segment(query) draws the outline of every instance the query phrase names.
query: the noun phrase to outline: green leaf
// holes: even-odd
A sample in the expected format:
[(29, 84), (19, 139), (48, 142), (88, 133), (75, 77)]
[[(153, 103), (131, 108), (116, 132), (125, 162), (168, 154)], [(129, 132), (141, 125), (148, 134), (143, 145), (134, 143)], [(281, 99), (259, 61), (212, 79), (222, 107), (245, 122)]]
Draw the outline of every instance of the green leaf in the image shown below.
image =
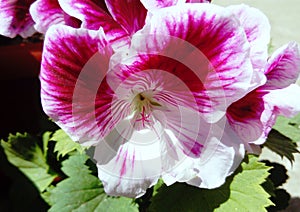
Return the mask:
[(46, 161), (45, 155), (41, 149), (38, 144), (38, 140), (35, 138), (27, 134), (22, 134), (18, 133), (15, 135), (9, 135), (8, 142), (2, 140), (1, 143), (2, 146), (9, 162), (20, 169), (36, 186), (40, 192), (44, 191), (52, 182), (56, 175), (53, 173), (49, 174), (49, 167)]
[(249, 156), (249, 161), (241, 164), (243, 171), (234, 176), (233, 180), (230, 186), (230, 196), (227, 202), (223, 203), (216, 211), (240, 211), (268, 211), (264, 208), (274, 204), (269, 200), (270, 195), (265, 191), (261, 185), (265, 182), (269, 174), (270, 167), (266, 166), (264, 163), (258, 162), (256, 157), (252, 156)]
[(154, 185), (153, 190), (153, 196), (155, 196), (158, 192), (161, 187), (164, 186), (164, 183), (162, 179), (159, 179), (157, 183)]
[(164, 211), (202, 211), (206, 212), (217, 211), (221, 212), (236, 211), (266, 211), (265, 207), (272, 205), (272, 202), (268, 199), (270, 196), (261, 186), (269, 174), (268, 172), (269, 168), (262, 163), (258, 162), (254, 156), (250, 156), (248, 162), (243, 162), (236, 174), (227, 178), (226, 183), (220, 187), (215, 189), (201, 189), (182, 183), (177, 183), (169, 187), (163, 186), (159, 189), (157, 194), (152, 199), (152, 203), (150, 206), (149, 211), (157, 212)]
[(273, 129), (277, 130), (279, 132), (289, 138), (293, 141), (297, 142), (300, 141), (300, 114), (298, 114), (298, 115), (290, 119), (282, 116), (279, 116), (276, 121), (276, 123), (273, 127)]
[(120, 211), (138, 211), (137, 206), (132, 203), (132, 199), (122, 197), (120, 198), (115, 198), (107, 196), (105, 193), (102, 185), (98, 178), (92, 175), (89, 167), (85, 165), (88, 158), (86, 155), (77, 153), (71, 156), (67, 160), (62, 163), (62, 170), (69, 178), (66, 179), (57, 184), (57, 187), (50, 189), (47, 195), (48, 202), (52, 205), (50, 212), (86, 211), (113, 211), (111, 212)]
[(80, 152), (81, 154), (84, 150), (84, 148), (79, 144), (73, 141), (62, 129), (56, 131), (51, 139), (51, 141), (55, 141), (56, 142), (55, 146), (54, 151), (58, 153), (57, 157), (64, 156), (71, 152), (72, 152), (76, 150)]
[(279, 132), (276, 130), (272, 129), (268, 136), (267, 140), (264, 144), (264, 146), (268, 148), (272, 151), (276, 153), (282, 157), (286, 157), (292, 164), (294, 160), (294, 156), (293, 153), (299, 153), (299, 152), (295, 143), (289, 138), (283, 135)]

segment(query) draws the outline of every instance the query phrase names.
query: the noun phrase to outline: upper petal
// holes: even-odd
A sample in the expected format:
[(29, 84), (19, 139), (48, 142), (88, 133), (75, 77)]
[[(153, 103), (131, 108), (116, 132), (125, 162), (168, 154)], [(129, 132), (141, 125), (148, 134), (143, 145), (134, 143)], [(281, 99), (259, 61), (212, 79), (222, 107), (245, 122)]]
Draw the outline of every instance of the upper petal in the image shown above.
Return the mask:
[(112, 16), (120, 25), (124, 27), (129, 35), (131, 35), (142, 28), (144, 26), (147, 13), (147, 11), (143, 5), (139, 0), (106, 0), (106, 4)]
[(2, 20), (0, 23), (0, 34), (11, 38), (16, 37), (14, 36), (19, 35), (25, 38), (30, 36), (35, 33), (34, 26), (33, 28), (34, 23), (29, 13), (29, 9), (30, 5), (34, 2), (34, 0), (30, 0), (26, 1), (22, 0), (0, 0), (0, 19)]
[(35, 23), (35, 26), (34, 26), (36, 30), (42, 33), (46, 33), (46, 32), (50, 26), (57, 24), (63, 24), (77, 28), (80, 26), (80, 21), (77, 19), (70, 16), (66, 13), (63, 11), (58, 2), (58, 0), (37, 0), (31, 5), (30, 9), (30, 13)]
[(115, 55), (112, 61), (111, 67), (120, 65), (124, 68), (112, 68), (112, 74), (114, 73), (123, 80), (135, 72), (144, 71), (151, 69), (157, 69), (166, 71), (180, 78), (190, 89), (197, 101), (201, 112), (208, 114), (213, 119), (212, 112), (218, 112), (215, 117), (216, 120), (220, 119), (223, 110), (223, 115), (228, 105), (242, 96), (247, 92), (252, 82), (253, 71), (249, 56), (249, 44), (247, 40), (243, 29), (232, 15), (222, 8), (214, 5), (206, 4), (186, 4), (179, 7), (175, 6), (161, 9), (156, 11), (144, 28), (133, 36), (131, 48), (127, 52), (120, 56)]
[(126, 31), (122, 28), (120, 24), (115, 21), (102, 7), (102, 3), (100, 1), (84, 0), (79, 1), (75, 0), (58, 0), (60, 5), (65, 12), (70, 15), (82, 21), (82, 27), (88, 29), (97, 30), (102, 27), (109, 41), (113, 42), (119, 39), (124, 39), (128, 35)]
[(267, 61), (268, 53), (268, 45), (270, 41), (270, 32), (271, 28), (268, 20), (266, 16), (262, 12), (255, 8), (250, 7), (246, 5), (242, 4), (243, 5), (237, 5), (229, 6), (227, 9), (235, 14), (239, 20), (244, 29), (251, 48), (250, 53), (251, 60), (253, 67), (257, 71), (263, 72)]
[(111, 50), (106, 47), (107, 42), (104, 38), (103, 30), (94, 31), (83, 29), (76, 29), (63, 25), (55, 25), (50, 28), (47, 33), (45, 39), (40, 78), (41, 82), (41, 95), (43, 108), (50, 117), (76, 141), (94, 143), (98, 142), (100, 138), (106, 135), (118, 121), (124, 117), (121, 115), (126, 113), (124, 108), (121, 109), (118, 107), (127, 106), (116, 101), (114, 105), (112, 104), (113, 92), (107, 84), (105, 78), (108, 68), (108, 62), (111, 55)]
[(295, 83), (299, 75), (300, 69), (300, 58), (299, 47), (296, 42), (290, 42), (280, 48), (274, 52), (272, 56), (269, 60), (266, 68), (265, 73), (267, 77), (267, 81), (265, 85), (260, 89), (268, 89), (268, 90), (284, 88), (288, 86), (293, 83)]

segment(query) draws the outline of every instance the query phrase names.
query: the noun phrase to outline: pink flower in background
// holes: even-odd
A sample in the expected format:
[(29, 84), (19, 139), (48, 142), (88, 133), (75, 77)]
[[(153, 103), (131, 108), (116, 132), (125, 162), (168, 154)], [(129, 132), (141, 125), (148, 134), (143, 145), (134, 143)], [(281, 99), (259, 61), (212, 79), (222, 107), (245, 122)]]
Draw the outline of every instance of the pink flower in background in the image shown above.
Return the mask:
[[(241, 161), (244, 154), (243, 142), (232, 131), (224, 117), (228, 106), (238, 100), (255, 87), (261, 85), (265, 78), (253, 71), (249, 38), (250, 32), (246, 35), (244, 28), (233, 14), (227, 9), (209, 4), (185, 4), (154, 10), (143, 28), (145, 16), (125, 16), (124, 10), (117, 6), (108, 6), (109, 10), (122, 26), (126, 35), (131, 35), (130, 47), (114, 53), (110, 45), (112, 41), (117, 41), (122, 38), (121, 34), (105, 29), (115, 29), (115, 22), (108, 22), (105, 27), (94, 21), (95, 16), (89, 1), (75, 2), (65, 1), (61, 6), (68, 14), (81, 20), (84, 28), (77, 29), (62, 25), (51, 27), (46, 34), (40, 79), (42, 89), (41, 96), (44, 110), (53, 120), (75, 140), (85, 145), (95, 145), (94, 158), (97, 163), (99, 176), (108, 194), (135, 197), (141, 195), (161, 177), (168, 186), (177, 181), (205, 188), (215, 188), (225, 182), (225, 178), (234, 171)], [(140, 17), (133, 23), (131, 17)]]
[(79, 28), (81, 23), (80, 20), (68, 15), (68, 14), (63, 11), (59, 4), (58, 0), (37, 0), (31, 5), (30, 9), (30, 13), (35, 23), (34, 28), (38, 31), (42, 33), (46, 33), (46, 32), (50, 26), (57, 24), (63, 24), (74, 27), (75, 28)]
[(292, 42), (274, 52), (271, 58), (270, 57), (265, 69), (265, 74), (267, 78), (267, 82), (263, 85), (257, 88), (238, 101), (232, 104), (227, 111), (227, 117), (231, 126), (234, 130), (245, 143), (255, 144), (259, 145), (265, 142), (267, 136), (274, 124), (278, 115), (283, 115), (289, 117), (293, 116), (300, 112), (300, 100), (299, 96), (300, 92), (300, 87), (294, 84), (298, 77), (300, 70), (300, 61), (299, 48), (297, 44)]
[(118, 40), (118, 42), (129, 42), (128, 37), (144, 26), (147, 11), (141, 2), (137, 0), (130, 1), (118, 0), (96, 1), (98, 0), (58, 0), (54, 1), (50, 0), (39, 0), (33, 4), (30, 11), (36, 24), (36, 29), (44, 34), (50, 26), (57, 24), (63, 24), (77, 28), (80, 27), (92, 30), (97, 30), (101, 27), (104, 30), (107, 40), (113, 43), (114, 41)]
[(25, 38), (30, 36), (34, 34), (35, 31), (33, 27), (34, 23), (29, 13), (29, 9), (30, 5), (35, 1), (33, 0), (0, 0), (0, 34), (5, 36), (8, 37), (13, 38), (18, 35), (19, 35)]

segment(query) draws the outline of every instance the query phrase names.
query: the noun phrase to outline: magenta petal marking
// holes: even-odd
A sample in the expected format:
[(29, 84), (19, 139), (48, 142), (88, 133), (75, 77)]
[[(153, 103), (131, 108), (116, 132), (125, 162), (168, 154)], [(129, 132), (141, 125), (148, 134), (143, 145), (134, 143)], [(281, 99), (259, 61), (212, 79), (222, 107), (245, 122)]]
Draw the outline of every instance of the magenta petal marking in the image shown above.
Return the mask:
[(267, 117), (265, 122), (262, 118), (264, 111), (268, 109), (264, 102), (263, 97), (266, 93), (255, 90), (251, 92), (241, 99), (235, 102), (228, 107), (226, 115), (229, 123), (234, 130), (241, 139), (245, 141), (245, 143), (253, 142), (259, 139), (263, 134), (263, 136), (270, 131), (266, 132), (267, 123), (271, 117)]
[(19, 35), (25, 38), (31, 36), (35, 31), (33, 27), (34, 22), (33, 21), (30, 14), (29, 13), (29, 9), (30, 5), (35, 1), (33, 0), (0, 0), (0, 20), (1, 18), (0, 27), (0, 34), (9, 37), (13, 38), (17, 35)]
[(131, 35), (142, 28), (144, 26), (147, 13), (147, 11), (144, 7), (139, 0), (105, 0), (106, 4), (113, 18), (126, 30), (129, 35)]

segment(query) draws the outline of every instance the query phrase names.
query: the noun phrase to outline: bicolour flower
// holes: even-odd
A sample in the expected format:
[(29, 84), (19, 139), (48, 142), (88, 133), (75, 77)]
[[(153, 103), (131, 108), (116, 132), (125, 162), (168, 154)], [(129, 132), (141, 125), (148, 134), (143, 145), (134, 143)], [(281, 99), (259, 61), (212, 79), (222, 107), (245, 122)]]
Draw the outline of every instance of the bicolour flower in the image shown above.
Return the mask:
[(35, 32), (34, 27), (33, 28), (34, 23), (29, 13), (29, 9), (30, 5), (36, 0), (0, 0), (0, 20), (1, 18), (0, 27), (0, 34), (5, 36), (8, 37), (12, 38), (18, 35), (19, 35), (25, 38), (31, 36)]
[[(177, 181), (205, 188), (215, 188), (225, 182), (225, 178), (233, 172), (243, 158), (244, 144), (229, 126), (224, 116), (229, 105), (238, 100), (252, 90), (255, 83), (259, 85), (265, 80), (254, 74), (252, 63), (249, 37), (238, 19), (228, 9), (209, 4), (194, 4), (177, 5), (154, 10), (143, 28), (126, 28), (131, 34), (130, 47), (122, 49), (115, 53), (109, 44), (111, 40), (103, 28), (93, 30), (81, 28), (77, 29), (62, 25), (54, 25), (46, 32), (41, 71), (41, 93), (43, 108), (50, 117), (75, 140), (83, 144), (94, 146), (94, 158), (97, 163), (99, 177), (102, 181), (106, 192), (111, 195), (140, 196), (161, 177), (168, 186)], [(75, 13), (69, 14), (89, 25), (91, 19), (80, 18), (82, 5), (74, 3), (68, 6)], [(118, 32), (114, 39), (120, 38)], [(145, 21), (143, 16), (141, 22)]]
[(227, 111), (227, 117), (231, 126), (245, 143), (255, 144), (259, 145), (265, 142), (267, 136), (275, 123), (277, 115), (283, 115), (289, 117), (293, 116), (300, 112), (300, 101), (299, 97), (300, 91), (300, 87), (294, 84), (298, 77), (300, 70), (300, 62), (299, 47), (294, 41), (277, 50), (268, 61), (265, 70), (265, 74), (267, 78), (267, 82), (263, 85), (257, 88), (238, 101), (232, 104)]

